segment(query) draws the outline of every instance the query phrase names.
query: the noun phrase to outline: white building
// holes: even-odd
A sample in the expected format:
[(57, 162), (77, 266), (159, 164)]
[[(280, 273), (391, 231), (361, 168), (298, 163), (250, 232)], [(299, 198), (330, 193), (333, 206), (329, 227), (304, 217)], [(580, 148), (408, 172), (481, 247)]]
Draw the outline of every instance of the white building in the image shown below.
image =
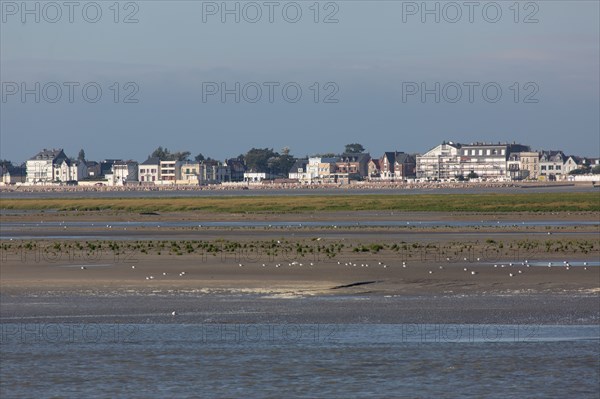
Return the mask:
[(555, 180), (560, 179), (564, 176), (563, 166), (566, 160), (566, 156), (560, 151), (542, 151), (540, 154), (540, 158), (539, 163), (540, 171), (539, 176), (546, 180)]
[(194, 162), (182, 162), (179, 167), (179, 178), (177, 181), (178, 184), (193, 184), (197, 185), (212, 184), (218, 184), (230, 180), (229, 168), (225, 165), (217, 161), (208, 160), (210, 161)]
[(160, 179), (160, 161), (158, 157), (151, 157), (138, 166), (138, 178), (141, 183), (145, 184), (158, 182)]
[(163, 182), (170, 182), (174, 184), (177, 180), (180, 180), (180, 167), (183, 162), (172, 160), (161, 160), (159, 165), (160, 167), (160, 180)]
[(261, 182), (267, 180), (272, 180), (276, 177), (275, 176), (270, 174), (271, 173), (255, 172), (244, 172), (244, 182), (252, 183), (256, 183)]
[(296, 160), (294, 164), (290, 169), (288, 176), (290, 179), (303, 180), (306, 178), (308, 160), (304, 159)]
[(453, 179), (457, 176), (462, 176), (463, 173), (460, 162), (459, 152), (461, 144), (450, 142), (445, 142), (435, 147), (424, 154), (416, 156), (416, 175), (417, 179), (437, 180), (444, 180)]
[(133, 161), (117, 161), (112, 164), (110, 178), (108, 174), (104, 176), (106, 176), (108, 180), (110, 185), (124, 185), (138, 182), (138, 172), (139, 166), (137, 162)]
[(334, 175), (336, 172), (336, 163), (338, 162), (338, 158), (334, 157), (310, 157), (306, 166), (306, 172), (300, 180), (304, 182), (309, 183), (325, 181), (329, 180), (330, 176)]
[(78, 181), (87, 177), (87, 167), (85, 163), (86, 162), (71, 160), (67, 158), (62, 161), (55, 170), (55, 179), (58, 175), (58, 181), (63, 182)]
[(488, 179), (502, 179), (506, 177), (510, 177), (510, 171), (508, 171), (507, 162), (510, 153), (524, 152), (531, 150), (527, 146), (516, 144), (507, 144), (475, 143), (467, 145), (463, 145), (460, 150), (460, 162), (464, 178), (470, 174), (476, 174), (479, 178)]
[(26, 168), (27, 174), (26, 183), (31, 184), (46, 184), (60, 181), (60, 171), (59, 167), (62, 162), (68, 158), (65, 154), (62, 149), (44, 149), (31, 158), (26, 163)]

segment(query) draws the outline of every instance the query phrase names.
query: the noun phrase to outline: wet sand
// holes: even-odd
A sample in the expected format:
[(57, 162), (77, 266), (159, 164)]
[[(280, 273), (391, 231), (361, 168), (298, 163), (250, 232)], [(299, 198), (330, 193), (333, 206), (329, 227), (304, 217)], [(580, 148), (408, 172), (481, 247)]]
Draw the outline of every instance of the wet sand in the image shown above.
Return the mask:
[[(600, 261), (597, 226), (585, 228), (557, 230), (548, 238), (544, 229), (526, 231), (515, 227), (486, 232), (471, 228), (428, 230), (366, 228), (326, 229), (205, 229), (193, 231), (182, 229), (142, 229), (138, 231), (107, 231), (104, 240), (120, 238), (127, 243), (142, 236), (148, 240), (236, 240), (242, 243), (284, 239), (292, 246), (298, 243), (313, 246), (344, 243), (347, 249), (332, 258), (310, 254), (300, 257), (261, 254), (257, 256), (223, 253), (213, 255), (128, 252), (102, 252), (100, 257), (70, 256), (66, 253), (52, 259), (32, 251), (3, 250), (0, 266), (0, 321), (5, 322), (54, 321), (77, 322), (174, 322), (171, 312), (176, 311), (177, 322), (203, 323), (219, 322), (426, 323), (536, 323), (594, 324), (600, 320), (600, 267), (565, 266), (563, 261)], [(532, 220), (598, 220), (595, 213), (561, 214), (466, 214), (357, 212), (347, 213), (310, 214), (319, 220), (346, 220), (350, 217), (388, 220), (397, 216), (401, 220), (493, 220), (497, 218)], [(524, 250), (496, 260), (475, 258), (487, 240), (517, 245), (528, 240), (574, 242), (574, 247), (588, 241), (595, 247), (590, 251), (529, 253)], [(379, 253), (354, 253), (351, 246), (403, 242), (424, 244), (428, 243), (474, 245), (464, 260), (462, 252), (448, 261), (440, 254), (421, 250), (403, 255), (386, 250)], [(73, 229), (63, 233), (66, 239), (33, 241), (47, 247), (57, 243), (84, 242), (74, 236), (86, 233)], [(161, 220), (199, 219), (209, 216), (195, 213), (160, 215)], [(296, 215), (249, 215), (252, 220), (288, 220)], [(101, 222), (114, 219), (115, 215), (89, 212), (82, 217)], [(523, 259), (553, 261), (554, 267), (522, 266)], [(57, 220), (82, 220), (77, 213), (52, 216)], [(59, 229), (40, 232), (40, 237), (57, 233)], [(149, 218), (141, 215), (120, 215), (125, 218)], [(34, 221), (42, 214), (26, 215)], [(15, 240), (12, 245), (28, 242)]]
[[(246, 262), (240, 267), (237, 261), (203, 262), (192, 256), (166, 259), (149, 256), (132, 263), (89, 263), (81, 269), (81, 263), (52, 263), (26, 264), (11, 262), (2, 264), (1, 300), (0, 308), (3, 322), (58, 320), (63, 321), (172, 322), (171, 311), (177, 311), (178, 322), (363, 322), (368, 321), (390, 323), (443, 322), (468, 323), (589, 323), (599, 320), (600, 267), (565, 267), (515, 266), (495, 267), (483, 264), (439, 264), (408, 262), (405, 269), (400, 262), (383, 259), (387, 268), (372, 260), (368, 267), (338, 265), (336, 261), (283, 265), (278, 268), (271, 261), (267, 264)], [(366, 265), (365, 257), (352, 260)]]

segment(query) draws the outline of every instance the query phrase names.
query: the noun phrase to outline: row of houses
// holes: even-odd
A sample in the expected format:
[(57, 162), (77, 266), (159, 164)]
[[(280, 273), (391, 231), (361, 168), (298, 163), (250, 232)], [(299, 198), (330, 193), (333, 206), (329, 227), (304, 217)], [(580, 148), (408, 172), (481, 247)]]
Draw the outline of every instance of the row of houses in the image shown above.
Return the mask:
[(562, 151), (531, 151), (529, 146), (513, 143), (479, 143), (464, 144), (449, 142), (444, 142), (426, 153), (416, 157), (416, 178), (428, 180), (449, 180), (471, 176), (483, 179), (512, 180), (563, 180), (575, 170), (588, 170), (600, 164), (599, 159), (565, 155)]
[(4, 183), (23, 183), (32, 185), (60, 183), (73, 184), (84, 181), (95, 182), (112, 186), (116, 185), (139, 184), (190, 184), (201, 185), (243, 180), (245, 169), (240, 161), (236, 159), (228, 160), (223, 163), (214, 160), (199, 162), (167, 160), (151, 157), (141, 163), (131, 160), (109, 159), (100, 162), (76, 160), (68, 158), (62, 149), (44, 149), (31, 158), (15, 173), (16, 166), (2, 171)]
[(289, 178), (308, 184), (331, 183), (343, 184), (355, 180), (406, 180), (415, 178), (415, 156), (406, 153), (394, 151), (395, 152), (386, 152), (379, 158), (371, 158), (369, 153), (352, 154), (348, 153), (333, 157), (313, 157), (297, 160), (289, 172)]
[(599, 159), (574, 156), (567, 156), (561, 151), (532, 151), (529, 146), (513, 143), (482, 143), (461, 144), (450, 142), (443, 142), (423, 154), (411, 154), (397, 151), (385, 152), (378, 158), (373, 158), (367, 153), (346, 153), (334, 156), (317, 156), (304, 159), (297, 159), (287, 176), (278, 176), (259, 171), (247, 170), (243, 161), (237, 158), (220, 161), (211, 160), (199, 162), (167, 160), (151, 157), (141, 163), (131, 160), (109, 159), (99, 162), (70, 159), (62, 149), (44, 149), (26, 161), (23, 167), (1, 165), (2, 182), (6, 184), (23, 183), (32, 185), (61, 183), (74, 184), (85, 181), (93, 183), (111, 185), (150, 185), (173, 184), (201, 185), (231, 182), (242, 182), (253, 183), (284, 178), (306, 184), (322, 184), (327, 183), (346, 184), (353, 180), (390, 181), (406, 181), (410, 180), (443, 181), (470, 178), (489, 180), (562, 180), (576, 170), (587, 171), (600, 164)]

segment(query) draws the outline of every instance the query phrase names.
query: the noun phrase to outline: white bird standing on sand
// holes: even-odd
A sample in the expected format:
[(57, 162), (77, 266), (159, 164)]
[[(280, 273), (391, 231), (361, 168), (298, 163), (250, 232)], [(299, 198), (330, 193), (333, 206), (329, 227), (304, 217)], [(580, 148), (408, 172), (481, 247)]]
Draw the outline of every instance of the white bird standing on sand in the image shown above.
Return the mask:
[(81, 266), (81, 270), (86, 270), (86, 267), (85, 266)]
[(176, 316), (177, 314), (176, 310), (175, 312), (174, 310), (171, 314), (172, 316)]
[(132, 265), (131, 268), (134, 269), (135, 269), (135, 265)]
[(512, 277), (515, 275), (513, 273), (509, 273), (509, 276)]
[(471, 270), (471, 275), (476, 275), (477, 273), (478, 272), (472, 271)]

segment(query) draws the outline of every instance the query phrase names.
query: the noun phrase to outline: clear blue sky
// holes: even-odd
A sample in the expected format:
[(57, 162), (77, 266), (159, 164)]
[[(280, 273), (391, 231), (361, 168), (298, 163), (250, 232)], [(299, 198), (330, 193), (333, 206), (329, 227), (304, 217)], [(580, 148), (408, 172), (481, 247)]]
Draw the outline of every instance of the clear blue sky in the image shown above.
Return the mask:
[[(0, 157), (21, 162), (42, 148), (61, 147), (72, 157), (83, 147), (89, 159), (129, 158), (141, 161), (158, 145), (221, 159), (242, 153), (253, 147), (290, 148), (294, 155), (341, 151), (345, 143), (360, 142), (374, 155), (390, 150), (424, 152), (443, 140), (469, 141), (518, 141), (538, 149), (563, 149), (567, 154), (600, 155), (600, 86), (599, 1), (539, 1), (529, 8), (520, 7), (517, 24), (512, 1), (500, 1), (502, 15), (496, 24), (485, 20), (482, 7), (475, 8), (471, 24), (467, 7), (461, 9), (462, 17), (450, 24), (457, 11), (440, 2), (440, 24), (410, 7), (413, 2), (387, 1), (338, 1), (326, 8), (322, 1), (318, 23), (314, 23), (313, 1), (298, 1), (303, 15), (296, 24), (284, 21), (281, 2), (274, 10), (274, 22), (269, 24), (268, 7), (261, 6), (262, 18), (254, 24), (243, 20), (255, 17), (255, 9), (247, 8), (238, 24), (230, 14), (222, 24), (220, 13), (202, 16), (209, 3), (198, 1), (138, 1), (119, 12), (120, 23), (114, 23), (113, 1), (99, 1), (103, 15), (96, 24), (84, 21), (81, 7), (75, 9), (71, 24), (66, 7), (57, 23), (46, 22), (57, 15), (51, 7), (41, 11), (39, 24), (28, 14), (26, 24), (21, 23), (22, 10), (14, 10), (13, 3), (2, 0), (2, 19), (0, 27), (0, 75), (6, 101), (0, 103)], [(222, 83), (279, 82), (272, 104), (265, 86), (260, 101), (235, 103), (231, 94), (223, 104), (219, 94), (202, 99), (206, 82)], [(29, 94), (22, 103), (20, 93), (8, 95), (12, 82), (43, 85), (51, 81), (62, 85), (62, 98), (54, 104)], [(440, 82), (440, 103), (435, 103), (433, 93), (422, 102), (420, 94), (406, 95), (413, 82), (431, 87)], [(81, 85), (95, 81), (103, 91), (98, 103), (88, 103), (82, 98)], [(280, 89), (286, 82), (296, 82), (302, 90), (302, 98), (296, 103), (285, 102)], [(482, 85), (492, 82), (503, 90), (501, 99), (493, 104), (482, 97)], [(134, 89), (123, 87), (128, 81), (137, 84), (139, 103), (123, 103), (123, 97)], [(457, 97), (452, 83), (443, 94), (442, 87), (452, 81), (463, 88), (462, 96), (455, 104), (447, 100)], [(64, 82), (78, 82), (72, 104)], [(478, 82), (471, 104), (465, 82)], [(337, 103), (323, 103), (323, 97), (337, 89)], [(140, 22), (127, 24), (121, 22), (131, 12)], [(319, 103), (314, 102), (315, 82), (321, 83)], [(114, 103), (114, 89), (113, 82), (119, 82), (119, 102)], [(332, 13), (339, 22), (326, 24), (321, 21)], [(487, 9), (487, 19), (495, 18), (495, 9)], [(248, 85), (247, 97), (255, 97), (254, 88)], [(288, 8), (287, 18), (295, 17), (295, 8)], [(538, 103), (523, 102), (529, 93)], [(519, 88), (519, 101), (515, 103), (515, 81)], [(54, 97), (53, 86), (48, 86), (47, 98)], [(88, 8), (86, 16), (93, 19), (95, 10)], [(523, 23), (528, 16), (538, 23)]]

